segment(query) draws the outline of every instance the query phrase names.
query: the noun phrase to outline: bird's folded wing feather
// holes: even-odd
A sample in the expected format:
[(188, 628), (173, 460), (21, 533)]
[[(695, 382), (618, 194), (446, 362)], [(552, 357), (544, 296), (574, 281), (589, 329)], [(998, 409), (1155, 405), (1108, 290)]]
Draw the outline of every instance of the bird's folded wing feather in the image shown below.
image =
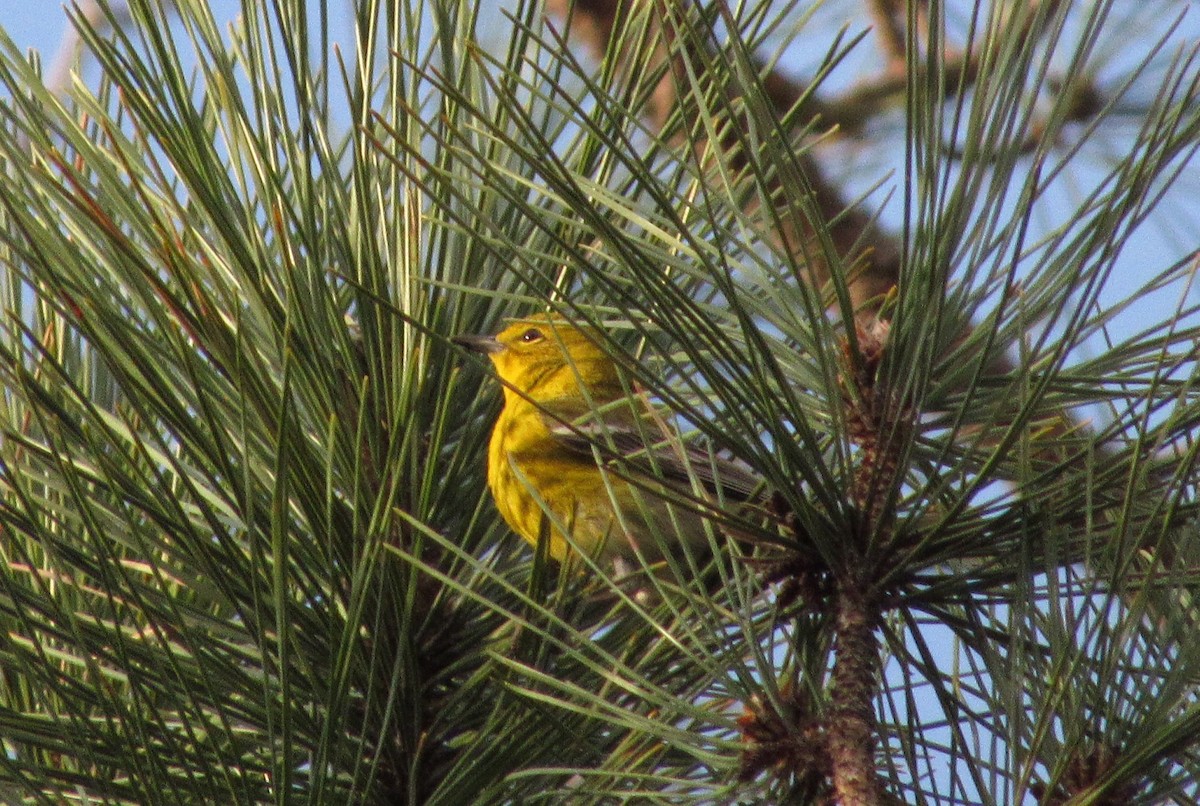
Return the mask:
[(764, 485), (761, 479), (740, 465), (717, 456), (703, 446), (683, 443), (676, 434), (664, 431), (661, 425), (648, 417), (636, 418), (626, 411), (597, 413), (576, 400), (561, 405), (543, 406), (543, 418), (553, 438), (567, 450), (591, 457), (597, 448), (601, 455), (620, 460), (621, 464), (646, 475), (689, 487), (695, 479), (711, 493), (739, 501), (756, 501), (764, 495)]

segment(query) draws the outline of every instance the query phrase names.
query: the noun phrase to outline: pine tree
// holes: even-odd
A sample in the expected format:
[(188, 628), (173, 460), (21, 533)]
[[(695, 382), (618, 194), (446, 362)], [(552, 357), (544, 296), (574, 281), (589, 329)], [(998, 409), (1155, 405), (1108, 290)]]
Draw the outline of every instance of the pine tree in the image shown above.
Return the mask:
[[(1200, 744), (1196, 427), (1196, 158), (1200, 129), (1197, 19), (1148, 4), (833, 0), (823, 5), (579, 0), (513, 3), (248, 1), (228, 25), (202, 0), (135, 1), (77, 9), (77, 71), (46, 81), (40, 62), (0, 36), (0, 291), (3, 295), (0, 432), (0, 740), (0, 798), (6, 802), (203, 803), (1197, 803)], [(448, 339), (498, 329), (504, 318), (548, 309), (601, 327), (632, 385), (688, 443), (760, 475), (770, 498), (757, 510), (722, 501), (707, 527), (713, 556), (677, 555), (634, 591), (608, 567), (560, 568), (511, 534), (496, 515), (483, 480), (487, 432), (500, 398), (494, 379)], [(354, 35), (333, 46), (341, 14)]]

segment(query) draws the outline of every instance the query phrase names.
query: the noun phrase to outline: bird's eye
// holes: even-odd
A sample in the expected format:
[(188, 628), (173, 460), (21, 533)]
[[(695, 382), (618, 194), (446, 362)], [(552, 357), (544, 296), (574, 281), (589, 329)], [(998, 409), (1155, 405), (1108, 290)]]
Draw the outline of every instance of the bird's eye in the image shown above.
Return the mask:
[(530, 328), (520, 335), (520, 341), (524, 343), (533, 343), (539, 341), (544, 337), (541, 331), (536, 328)]

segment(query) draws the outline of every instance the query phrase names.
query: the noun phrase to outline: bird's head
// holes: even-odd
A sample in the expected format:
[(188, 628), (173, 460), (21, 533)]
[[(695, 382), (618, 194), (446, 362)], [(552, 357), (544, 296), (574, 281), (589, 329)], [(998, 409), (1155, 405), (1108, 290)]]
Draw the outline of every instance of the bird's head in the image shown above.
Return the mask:
[(616, 365), (603, 347), (603, 335), (594, 329), (577, 327), (556, 313), (509, 320), (508, 325), (495, 336), (460, 336), (453, 339), (454, 343), (489, 356), (506, 387), (534, 401), (544, 401), (579, 396), (581, 384), (598, 403), (620, 396), (623, 389)]

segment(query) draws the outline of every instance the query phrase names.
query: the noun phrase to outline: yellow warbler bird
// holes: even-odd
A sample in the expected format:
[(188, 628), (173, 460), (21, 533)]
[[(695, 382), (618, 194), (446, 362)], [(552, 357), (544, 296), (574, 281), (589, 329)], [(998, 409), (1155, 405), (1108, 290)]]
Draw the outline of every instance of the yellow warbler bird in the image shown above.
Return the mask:
[[(677, 540), (677, 534), (697, 548), (708, 545), (695, 505), (667, 505), (668, 487), (690, 496), (694, 481), (744, 500), (760, 487), (757, 478), (738, 467), (670, 439), (629, 397), (629, 390), (596, 331), (575, 326), (556, 314), (514, 320), (496, 336), (459, 336), (453, 342), (490, 357), (504, 388), (504, 407), (492, 431), (488, 453), (488, 483), (500, 514), (515, 532), (536, 546), (543, 533), (549, 538), (549, 555), (562, 562), (575, 548), (599, 560), (615, 560), (639, 553), (648, 560), (659, 559), (663, 542)], [(628, 460), (609, 470), (596, 460), (600, 457), (618, 455)], [(657, 430), (662, 439), (645, 438)]]

